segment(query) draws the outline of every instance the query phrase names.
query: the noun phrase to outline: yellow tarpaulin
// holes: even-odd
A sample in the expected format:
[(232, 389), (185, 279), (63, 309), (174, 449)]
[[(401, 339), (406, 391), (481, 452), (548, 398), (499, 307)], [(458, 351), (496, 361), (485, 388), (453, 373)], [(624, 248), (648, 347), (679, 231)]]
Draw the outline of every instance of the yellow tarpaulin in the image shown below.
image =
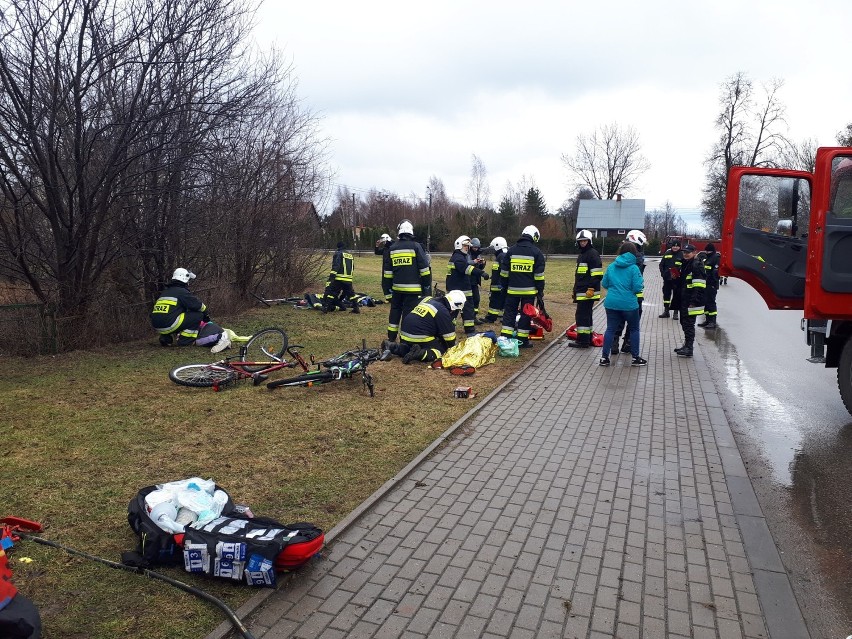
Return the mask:
[(493, 364), (496, 360), (497, 346), (491, 339), (483, 335), (475, 335), (457, 344), (444, 353), (442, 357), (442, 366), (446, 369), (455, 366), (467, 365), (476, 368), (489, 364)]

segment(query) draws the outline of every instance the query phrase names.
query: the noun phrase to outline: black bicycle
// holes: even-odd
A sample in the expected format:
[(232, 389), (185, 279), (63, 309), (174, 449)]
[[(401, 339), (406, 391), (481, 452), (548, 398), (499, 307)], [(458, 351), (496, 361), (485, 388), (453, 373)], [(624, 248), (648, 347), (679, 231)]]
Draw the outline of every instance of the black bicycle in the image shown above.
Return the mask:
[(378, 360), (380, 355), (379, 349), (368, 349), (364, 339), (361, 348), (356, 350), (350, 350), (328, 359), (320, 361), (311, 361), (316, 365), (316, 369), (294, 377), (275, 380), (267, 383), (267, 388), (272, 389), (280, 387), (309, 387), (346, 379), (352, 379), (360, 375), (362, 383), (369, 391), (370, 396), (374, 397), (374, 387), (372, 377), (368, 371), (369, 364)]

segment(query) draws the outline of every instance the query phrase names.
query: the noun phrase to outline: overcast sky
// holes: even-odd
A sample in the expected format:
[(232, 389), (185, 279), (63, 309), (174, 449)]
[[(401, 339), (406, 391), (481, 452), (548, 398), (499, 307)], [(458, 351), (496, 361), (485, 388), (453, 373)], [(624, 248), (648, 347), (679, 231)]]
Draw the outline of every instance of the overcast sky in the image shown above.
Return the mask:
[(293, 64), (304, 104), (322, 117), (322, 131), (328, 138), (336, 182), (361, 194), (372, 187), (422, 199), (430, 176), (441, 178), (450, 196), (464, 203), (474, 153), (487, 168), (493, 205), (498, 205), (508, 183), (532, 178), (552, 212), (575, 192), (560, 157), (574, 152), (577, 135), (588, 134), (606, 123), (635, 128), (651, 168), (625, 197), (645, 199), (647, 211), (670, 201), (688, 223), (697, 226), (706, 157), (714, 141), (721, 82), (741, 70), (758, 86), (779, 77), (785, 84), (779, 96), (787, 108), (788, 133), (795, 141), (814, 137), (820, 145), (834, 145), (836, 133), (852, 121), (852, 55), (849, 44), (852, 2), (839, 0), (674, 2), (654, 0), (593, 2), (433, 0), (429, 3), (319, 0), (304, 2), (266, 1), (259, 10), (258, 41), (265, 47), (275, 44)]

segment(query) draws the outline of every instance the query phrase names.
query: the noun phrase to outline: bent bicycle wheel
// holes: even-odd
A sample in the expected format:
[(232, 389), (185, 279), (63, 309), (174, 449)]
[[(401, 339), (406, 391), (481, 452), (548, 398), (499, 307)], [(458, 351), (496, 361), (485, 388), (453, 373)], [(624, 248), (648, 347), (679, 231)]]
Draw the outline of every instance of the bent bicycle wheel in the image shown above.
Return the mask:
[[(288, 346), (288, 337), (283, 330), (275, 328), (266, 328), (254, 334), (244, 347), (241, 358), (245, 362), (273, 362), (281, 359), (284, 355)], [(248, 372), (256, 372), (268, 367), (264, 365), (242, 367)]]
[(267, 388), (272, 389), (279, 387), (298, 386), (306, 387), (315, 384), (322, 384), (334, 380), (334, 374), (330, 371), (318, 371), (320, 372), (307, 373), (288, 378), (281, 379), (272, 381), (267, 384)]
[(232, 381), (236, 378), (236, 374), (231, 370), (224, 367), (211, 364), (192, 364), (176, 367), (169, 372), (169, 379), (179, 385), (191, 387), (210, 387)]

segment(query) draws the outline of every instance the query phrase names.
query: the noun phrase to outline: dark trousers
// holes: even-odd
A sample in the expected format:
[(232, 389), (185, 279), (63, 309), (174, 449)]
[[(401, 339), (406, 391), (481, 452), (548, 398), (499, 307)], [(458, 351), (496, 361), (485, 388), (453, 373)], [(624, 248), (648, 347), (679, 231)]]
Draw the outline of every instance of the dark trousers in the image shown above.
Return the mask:
[(677, 288), (677, 280), (664, 280), (663, 285), (663, 298), (664, 308), (666, 311), (673, 310), (677, 310), (678, 306), (672, 306), (672, 298)]
[(716, 299), (718, 290), (718, 284), (714, 285), (708, 285), (706, 289), (706, 296), (704, 308), (708, 321), (716, 321), (717, 309)]
[(501, 290), (495, 291), (490, 291), (489, 306), (487, 315), (488, 319), (495, 319), (499, 317), (502, 317), (503, 313), (506, 296), (505, 290)]
[(398, 334), (401, 321), (403, 317), (412, 311), (422, 298), (421, 294), (410, 294), (394, 291), (391, 298), (387, 333), (389, 341), (395, 341)]
[(411, 349), (415, 344), (421, 347), (423, 351), (417, 361), (431, 362), (441, 358), (443, 354), (447, 349), (443, 340), (438, 338), (433, 338), (426, 342), (407, 342), (402, 336), (399, 343), (392, 343), (390, 349), (393, 354), (403, 358)]
[(519, 310), (527, 303), (534, 304), (535, 297), (529, 296), (507, 295), (505, 303), (502, 323), (501, 334), (510, 337), (515, 333), (517, 327), (517, 338), (522, 343), (527, 343), (529, 339), (531, 320), (528, 315), (521, 313), (516, 328), (516, 318)]
[[(624, 333), (624, 345), (630, 345), (631, 341), (631, 335), (630, 330), (625, 321), (621, 323), (617, 325), (614, 333), (616, 345), (620, 336)], [(638, 313), (640, 320), (642, 315), (643, 298), (637, 298), (638, 304), (639, 304)], [(609, 329), (609, 314), (608, 317), (608, 327)]]
[(688, 306), (684, 306), (678, 310), (680, 310), (679, 321), (684, 333), (684, 347), (692, 348), (694, 342), (697, 315), (689, 315), (689, 310)]
[(617, 347), (618, 336), (616, 329), (620, 332), (622, 326), (626, 323), (628, 331), (631, 351), (634, 358), (639, 357), (639, 347), (640, 331), (639, 326), (640, 314), (639, 309), (628, 311), (610, 309), (606, 309), (607, 317), (607, 327), (604, 337), (602, 357), (608, 357), (614, 342)]
[(331, 310), (336, 306), (336, 301), (342, 291), (345, 300), (352, 302), (355, 294), (352, 282), (346, 281), (341, 282), (336, 280), (331, 280), (325, 290), (323, 302), (324, 309)]
[[(461, 315), (462, 317), (464, 330), (466, 334), (471, 334), (475, 332), (475, 318), (476, 316), (473, 297), (471, 296), (466, 298), (465, 304), (461, 310)], [(454, 323), (459, 313), (458, 311), (454, 311), (451, 315)]]
[(581, 300), (576, 302), (576, 312), (575, 316), (577, 335), (577, 343), (584, 344), (591, 344), (591, 337), (592, 329), (594, 300)]

